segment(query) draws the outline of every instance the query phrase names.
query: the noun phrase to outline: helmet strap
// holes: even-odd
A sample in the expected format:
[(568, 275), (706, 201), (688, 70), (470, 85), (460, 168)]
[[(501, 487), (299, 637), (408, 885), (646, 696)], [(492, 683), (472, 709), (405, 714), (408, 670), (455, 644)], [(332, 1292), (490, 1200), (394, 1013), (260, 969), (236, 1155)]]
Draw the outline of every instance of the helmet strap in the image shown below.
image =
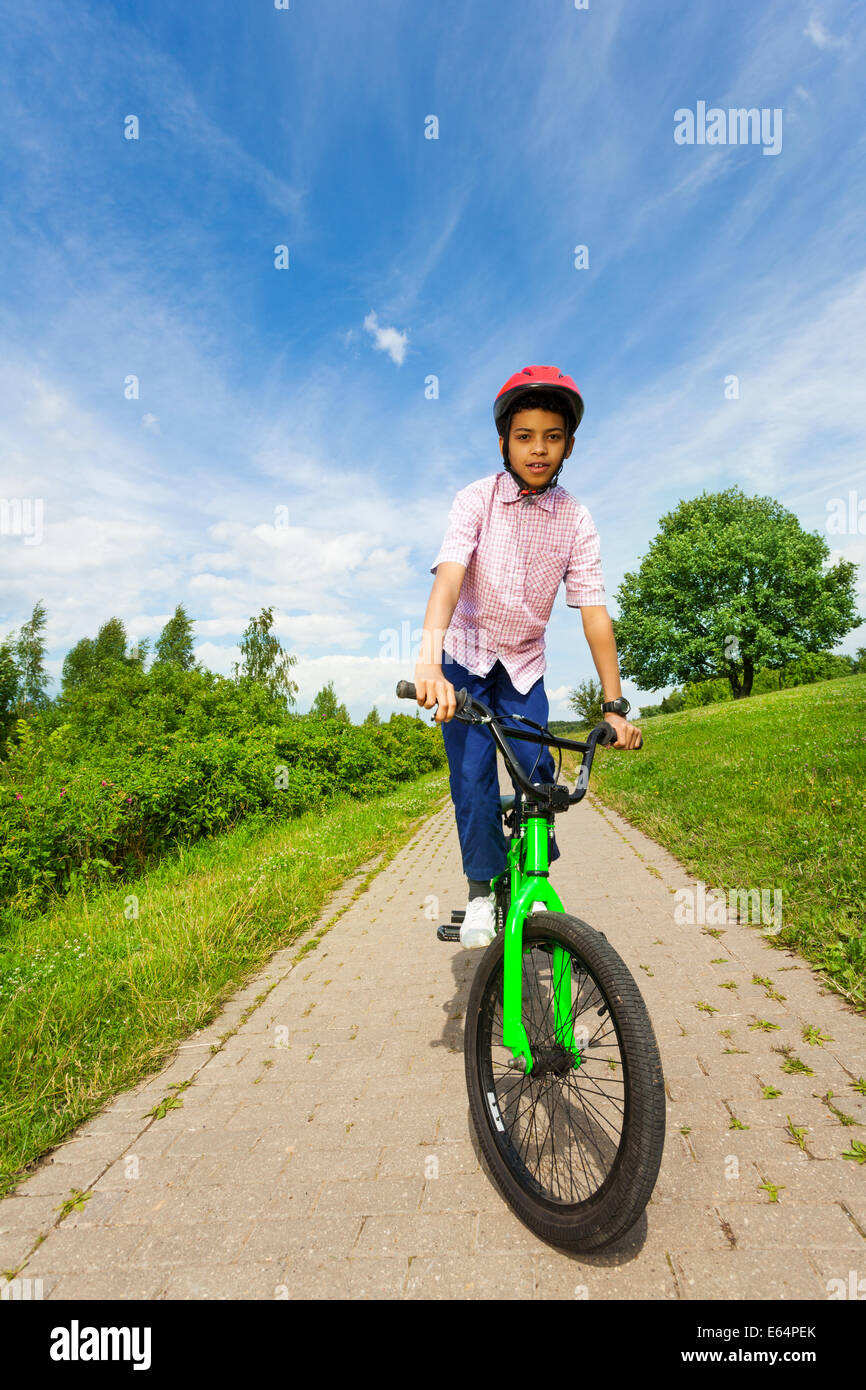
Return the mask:
[(563, 465), (562, 462), (550, 479), (544, 484), (537, 487), (529, 484), (516, 473), (509, 462), (505, 462), (505, 468), (512, 476), (520, 491), (520, 496), (531, 495), (540, 495), (556, 485)]

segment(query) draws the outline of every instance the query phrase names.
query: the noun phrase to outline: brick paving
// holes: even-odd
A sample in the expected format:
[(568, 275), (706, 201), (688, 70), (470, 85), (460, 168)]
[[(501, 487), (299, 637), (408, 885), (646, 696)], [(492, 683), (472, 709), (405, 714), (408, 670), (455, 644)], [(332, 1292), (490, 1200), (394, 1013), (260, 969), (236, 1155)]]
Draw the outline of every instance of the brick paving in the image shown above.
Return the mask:
[[(866, 1166), (841, 1157), (853, 1137), (866, 1138), (866, 1098), (850, 1084), (866, 1072), (866, 1022), (791, 952), (771, 948), (760, 927), (729, 922), (718, 936), (674, 920), (674, 890), (695, 885), (676, 860), (614, 813), (589, 799), (556, 822), (562, 855), (550, 875), (567, 908), (605, 932), (639, 981), (660, 1042), (669, 1102), (666, 1148), (658, 1183), (644, 1217), (617, 1246), (587, 1257), (566, 1256), (538, 1240), (504, 1205), (481, 1163), (470, 1123), (463, 1070), (462, 1019), (479, 953), (437, 942), (434, 927), (466, 899), (451, 804), (445, 802), (353, 902), (368, 865), (328, 903), (315, 930), (348, 904), (316, 949), (297, 959), (298, 943), (276, 955), (209, 1026), (185, 1042), (161, 1073), (121, 1096), (49, 1155), (0, 1207), (0, 1268), (41, 1283), (44, 1298), (179, 1299), (290, 1298), (826, 1299), (833, 1279), (866, 1278)], [(181, 1106), (156, 1119), (144, 1113), (185, 1080)], [(91, 1194), (83, 1209), (59, 1220), (58, 1205), (75, 1187)], [(811, 1075), (782, 1072), (785, 1046), (812, 1069)], [(843, 1125), (824, 1099), (827, 1094), (857, 1125)], [(806, 1130), (800, 1150), (787, 1128), (788, 1117)], [(817, 1027), (827, 1042), (805, 1042), (804, 1027)], [(759, 1018), (778, 1025), (772, 1032), (748, 1027)], [(779, 1000), (754, 976), (768, 978)], [(768, 1084), (782, 1095), (763, 1099)]]

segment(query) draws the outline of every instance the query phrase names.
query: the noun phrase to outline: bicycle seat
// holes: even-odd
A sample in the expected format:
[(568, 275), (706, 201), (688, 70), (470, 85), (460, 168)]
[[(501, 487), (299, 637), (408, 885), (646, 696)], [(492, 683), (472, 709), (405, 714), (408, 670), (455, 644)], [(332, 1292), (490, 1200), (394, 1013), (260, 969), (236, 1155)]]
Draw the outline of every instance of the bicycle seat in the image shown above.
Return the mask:
[(501, 795), (500, 799), (502, 812), (504, 813), (512, 809), (515, 801), (515, 795), (513, 794)]

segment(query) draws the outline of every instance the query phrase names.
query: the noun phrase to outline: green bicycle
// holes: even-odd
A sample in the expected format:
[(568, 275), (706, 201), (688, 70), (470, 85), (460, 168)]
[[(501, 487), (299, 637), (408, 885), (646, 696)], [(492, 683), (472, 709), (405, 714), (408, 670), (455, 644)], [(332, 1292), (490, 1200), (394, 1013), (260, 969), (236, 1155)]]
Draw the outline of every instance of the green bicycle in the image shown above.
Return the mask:
[[(488, 726), (520, 793), (501, 798), (507, 837), (507, 868), (493, 883), (497, 934), (482, 956), (470, 990), (464, 1034), (466, 1080), (473, 1125), (493, 1179), (509, 1206), (539, 1238), (573, 1252), (598, 1250), (627, 1233), (643, 1212), (657, 1180), (665, 1138), (666, 1100), (659, 1050), (647, 1009), (634, 978), (605, 935), (568, 913), (549, 881), (548, 839), (554, 816), (580, 801), (586, 793), (595, 749), (615, 740), (615, 731), (606, 722), (595, 726), (585, 742), (561, 738), (519, 714), (506, 717), (532, 728), (502, 730), (504, 719), (463, 690), (457, 692), (457, 718)], [(561, 750), (553, 784), (530, 783), (509, 746), (509, 737), (583, 753), (575, 791), (559, 783)], [(437, 929), (440, 940), (458, 940), (462, 911), (453, 912), (451, 926)], [(399, 698), (417, 698), (413, 682), (398, 682)]]

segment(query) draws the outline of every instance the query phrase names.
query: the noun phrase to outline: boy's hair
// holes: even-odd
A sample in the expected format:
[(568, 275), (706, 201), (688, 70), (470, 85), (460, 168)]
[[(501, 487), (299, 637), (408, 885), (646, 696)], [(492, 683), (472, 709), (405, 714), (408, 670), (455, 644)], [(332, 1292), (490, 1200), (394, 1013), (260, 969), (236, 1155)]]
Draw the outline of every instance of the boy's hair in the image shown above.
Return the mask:
[(514, 415), (521, 411), (539, 409), (561, 415), (564, 421), (566, 442), (574, 433), (574, 421), (567, 409), (562, 396), (555, 392), (548, 392), (534, 389), (517, 398), (504, 419), (505, 432), (501, 437), (508, 439)]

